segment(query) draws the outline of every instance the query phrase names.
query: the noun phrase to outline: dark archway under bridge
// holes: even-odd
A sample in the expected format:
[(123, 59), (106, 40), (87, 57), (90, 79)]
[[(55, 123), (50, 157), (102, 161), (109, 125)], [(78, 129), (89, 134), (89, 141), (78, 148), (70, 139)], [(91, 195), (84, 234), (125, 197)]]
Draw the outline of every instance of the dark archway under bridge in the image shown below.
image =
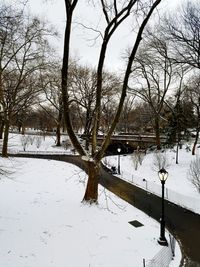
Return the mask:
[[(124, 147), (129, 147), (135, 150), (136, 149), (139, 147), (141, 149), (146, 149), (153, 146), (156, 146), (156, 139), (155, 135), (151, 134), (119, 134), (111, 136), (110, 142), (110, 146), (116, 146), (117, 148), (117, 145)], [(105, 137), (103, 134), (97, 136), (97, 144), (101, 145), (102, 142)], [(166, 140), (167, 140), (166, 136), (163, 136), (163, 134), (160, 138), (161, 144), (166, 144)], [(84, 134), (80, 136), (83, 140), (87, 138), (86, 137)], [(89, 140), (91, 139), (90, 137)]]
[[(108, 146), (106, 151), (106, 155), (109, 156), (109, 155), (124, 154), (130, 154), (134, 152), (135, 148), (135, 147), (130, 144), (125, 143), (121, 142), (117, 141), (119, 142), (111, 142)], [(120, 153), (118, 152), (118, 148), (121, 148)]]

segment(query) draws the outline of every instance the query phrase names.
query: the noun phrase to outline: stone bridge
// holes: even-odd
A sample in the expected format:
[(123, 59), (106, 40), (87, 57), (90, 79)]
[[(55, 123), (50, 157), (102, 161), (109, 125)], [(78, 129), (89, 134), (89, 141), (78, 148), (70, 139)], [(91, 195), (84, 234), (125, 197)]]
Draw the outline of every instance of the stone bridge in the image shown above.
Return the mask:
[[(155, 135), (151, 134), (120, 134), (118, 135), (113, 135), (111, 138), (110, 144), (108, 150), (111, 151), (116, 152), (117, 147), (119, 147), (124, 151), (123, 153), (129, 152), (138, 148), (146, 150), (146, 149), (156, 145), (156, 139)], [(106, 136), (102, 134), (97, 136), (97, 141), (99, 145), (100, 145), (105, 137)], [(161, 144), (165, 144), (166, 142), (166, 136), (163, 136), (163, 134), (160, 138), (161, 140)], [(85, 135), (81, 135), (81, 138), (84, 139), (87, 137)]]

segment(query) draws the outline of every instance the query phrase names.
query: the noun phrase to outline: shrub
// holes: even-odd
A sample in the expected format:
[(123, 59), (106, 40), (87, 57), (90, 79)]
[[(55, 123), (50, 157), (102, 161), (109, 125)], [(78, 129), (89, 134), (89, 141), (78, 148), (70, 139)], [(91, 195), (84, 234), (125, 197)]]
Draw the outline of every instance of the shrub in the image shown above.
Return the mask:
[(200, 193), (200, 157), (197, 156), (195, 160), (191, 161), (189, 171), (188, 173), (189, 179), (191, 182), (196, 188), (199, 193)]
[(157, 151), (154, 153), (153, 160), (153, 169), (156, 171), (158, 171), (163, 168), (166, 169), (168, 168), (170, 164), (169, 163), (166, 153), (167, 152), (163, 152)]

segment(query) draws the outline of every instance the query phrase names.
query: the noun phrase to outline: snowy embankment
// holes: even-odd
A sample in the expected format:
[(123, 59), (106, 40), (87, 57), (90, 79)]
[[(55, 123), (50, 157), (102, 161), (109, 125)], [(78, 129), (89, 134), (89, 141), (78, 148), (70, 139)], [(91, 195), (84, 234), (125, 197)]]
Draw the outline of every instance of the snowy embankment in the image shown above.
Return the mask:
[[(120, 162), (121, 173), (120, 178), (121, 178), (137, 185), (138, 186), (156, 194), (160, 196), (161, 194), (161, 184), (158, 175), (159, 165), (167, 170), (169, 174), (167, 180), (165, 184), (165, 196), (168, 200), (191, 210), (195, 212), (200, 214), (200, 194), (192, 183), (189, 176), (189, 172), (191, 161), (195, 160), (196, 156), (192, 156), (191, 151), (188, 150), (188, 145), (187, 148), (184, 145), (183, 148), (179, 150), (179, 157), (178, 164), (176, 164), (175, 159), (176, 155), (174, 150), (166, 150), (165, 152), (161, 153), (152, 152), (145, 155), (141, 155), (141, 164), (136, 160), (138, 160), (135, 154), (122, 156), (116, 156), (106, 157), (103, 161), (104, 164), (109, 167), (113, 166), (117, 167)], [(197, 150), (197, 155), (200, 153), (199, 148)], [(162, 166), (162, 162), (164, 162), (164, 166)]]

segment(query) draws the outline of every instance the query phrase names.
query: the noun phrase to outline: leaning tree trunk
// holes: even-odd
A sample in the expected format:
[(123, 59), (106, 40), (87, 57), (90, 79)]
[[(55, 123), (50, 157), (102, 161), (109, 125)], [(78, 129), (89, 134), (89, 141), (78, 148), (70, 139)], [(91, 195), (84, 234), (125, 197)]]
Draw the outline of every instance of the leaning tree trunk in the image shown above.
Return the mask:
[(8, 143), (9, 129), (9, 125), (10, 127), (9, 122), (7, 119), (5, 122), (5, 125), (4, 136), (3, 140), (2, 155), (2, 157), (8, 157), (8, 150), (7, 152), (8, 148)]
[(93, 161), (87, 161), (86, 164), (87, 164), (88, 172), (88, 180), (86, 189), (85, 194), (83, 199), (83, 203), (85, 201), (90, 203), (90, 204), (99, 202), (98, 201), (98, 188), (99, 178), (100, 168), (99, 163), (97, 163)]
[(199, 138), (199, 133), (200, 129), (198, 126), (196, 133), (195, 139), (192, 150), (192, 155), (195, 155), (195, 151), (197, 143)]

